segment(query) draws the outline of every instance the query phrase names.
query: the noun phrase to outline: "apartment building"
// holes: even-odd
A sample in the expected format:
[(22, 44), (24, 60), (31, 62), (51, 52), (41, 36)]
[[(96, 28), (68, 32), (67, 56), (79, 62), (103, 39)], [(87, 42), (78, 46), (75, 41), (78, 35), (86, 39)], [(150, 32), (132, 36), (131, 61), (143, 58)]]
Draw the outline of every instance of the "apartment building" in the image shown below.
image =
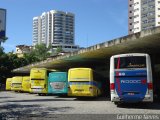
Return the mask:
[(33, 18), (33, 46), (37, 45), (35, 44), (45, 43), (47, 47), (51, 44), (53, 49), (58, 49), (56, 48), (61, 47), (64, 51), (68, 52), (70, 51), (74, 51), (79, 49), (79, 46), (77, 45), (75, 45), (75, 39), (74, 41), (75, 35), (74, 37), (75, 31), (74, 33), (75, 29), (75, 18), (73, 13), (65, 12), (61, 11), (51, 10), (52, 11), (42, 13), (42, 15)]
[(160, 26), (160, 0), (128, 0), (128, 33), (131, 34), (132, 34), (145, 30), (155, 27)]

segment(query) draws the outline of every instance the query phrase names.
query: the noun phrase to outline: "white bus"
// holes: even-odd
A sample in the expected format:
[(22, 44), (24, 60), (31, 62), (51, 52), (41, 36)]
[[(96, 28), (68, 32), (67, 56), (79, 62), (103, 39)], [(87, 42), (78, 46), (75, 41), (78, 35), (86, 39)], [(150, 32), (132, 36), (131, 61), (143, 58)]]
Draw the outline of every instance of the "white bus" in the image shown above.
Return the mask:
[(126, 102), (130, 103), (143, 102), (153, 102), (153, 90), (152, 77), (151, 62), (150, 57), (148, 54), (136, 53), (131, 53), (127, 54), (123, 54), (115, 55), (110, 58), (110, 87), (111, 97), (111, 101), (115, 103)]

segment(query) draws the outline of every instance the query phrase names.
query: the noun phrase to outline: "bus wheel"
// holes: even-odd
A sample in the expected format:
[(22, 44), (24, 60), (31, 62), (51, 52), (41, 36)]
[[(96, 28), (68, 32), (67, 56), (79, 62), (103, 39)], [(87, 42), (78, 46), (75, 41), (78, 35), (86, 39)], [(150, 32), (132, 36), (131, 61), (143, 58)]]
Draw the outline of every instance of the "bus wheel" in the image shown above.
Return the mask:
[(120, 102), (114, 102), (115, 105), (120, 105), (122, 103)]
[(42, 96), (46, 96), (48, 94), (44, 93), (39, 93), (41, 97)]
[(37, 94), (40, 96), (42, 96), (42, 94), (40, 93)]
[(98, 96), (98, 89), (97, 91), (97, 98)]

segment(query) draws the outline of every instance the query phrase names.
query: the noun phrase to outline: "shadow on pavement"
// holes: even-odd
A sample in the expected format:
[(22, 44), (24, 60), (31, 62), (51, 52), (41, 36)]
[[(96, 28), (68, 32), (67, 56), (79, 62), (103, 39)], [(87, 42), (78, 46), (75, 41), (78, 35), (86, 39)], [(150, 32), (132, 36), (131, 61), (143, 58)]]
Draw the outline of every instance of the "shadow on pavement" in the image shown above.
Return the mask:
[(93, 97), (95, 98), (91, 97), (78, 97), (74, 100), (79, 101), (110, 101), (110, 98), (108, 97)]
[[(89, 98), (83, 97), (70, 99), (64, 98), (66, 99), (55, 97), (57, 98), (51, 99), (38, 99), (24, 100), (13, 100), (3, 101), (3, 103), (8, 102), (16, 102), (14, 103), (23, 102), (42, 102), (57, 101), (110, 101), (110, 98), (101, 97), (99, 98)], [(2, 103), (1, 101), (0, 103)]]
[(0, 99), (5, 99), (12, 98), (14, 97), (0, 97)]
[(122, 104), (118, 104), (117, 107), (122, 108), (126, 108), (133, 109), (131, 108), (140, 109), (151, 109), (160, 110), (160, 103), (120, 103)]
[(24, 100), (15, 100), (3, 101), (6, 102), (18, 102), (16, 103), (21, 102), (43, 102), (56, 101), (74, 101), (70, 99), (60, 99), (56, 98), (54, 99), (38, 99)]
[(52, 107), (54, 108), (48, 107), (43, 107), (39, 105), (26, 105), (12, 104), (8, 104), (6, 105), (0, 106), (0, 119), (3, 120), (14, 118), (14, 119), (17, 118), (17, 119), (20, 118), (26, 117), (24, 118), (37, 117), (35, 116), (42, 118), (40, 117), (44, 118), (48, 116), (49, 115), (51, 115), (57, 113), (67, 113), (67, 111), (73, 109), (72, 107)]

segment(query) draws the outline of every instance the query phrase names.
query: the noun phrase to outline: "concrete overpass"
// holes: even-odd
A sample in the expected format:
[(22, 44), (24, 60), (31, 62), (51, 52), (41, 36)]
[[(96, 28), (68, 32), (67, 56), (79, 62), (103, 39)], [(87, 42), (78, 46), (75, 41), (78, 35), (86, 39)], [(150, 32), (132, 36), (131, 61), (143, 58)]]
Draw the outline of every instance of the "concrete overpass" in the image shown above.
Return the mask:
[(126, 36), (115, 39), (98, 44), (95, 45), (82, 50), (61, 56), (49, 59), (36, 63), (32, 64), (16, 69), (13, 70), (14, 73), (25, 73), (29, 72), (31, 68), (36, 67), (43, 67), (57, 69), (62, 70), (66, 70), (72, 67), (89, 67), (96, 68), (97, 66), (101, 67), (102, 71), (104, 69), (108, 71), (109, 65), (109, 60), (112, 55), (123, 53), (136, 53), (134, 52), (143, 53), (148, 53), (151, 55), (153, 63), (160, 63), (159, 54), (160, 56), (160, 27), (156, 27), (158, 28), (155, 28), (131, 35)]

